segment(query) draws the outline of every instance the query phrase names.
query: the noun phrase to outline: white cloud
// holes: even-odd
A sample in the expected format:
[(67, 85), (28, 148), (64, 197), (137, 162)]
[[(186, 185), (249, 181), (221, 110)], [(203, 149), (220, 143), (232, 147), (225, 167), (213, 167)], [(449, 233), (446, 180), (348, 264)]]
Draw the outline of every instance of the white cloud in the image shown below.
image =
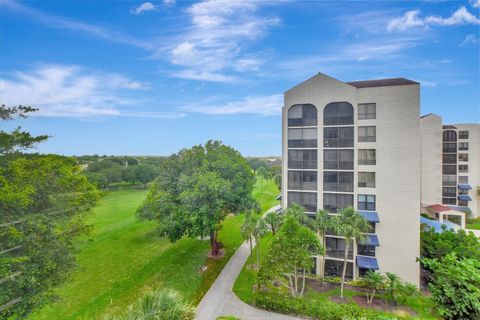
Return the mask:
[(471, 3), (472, 7), (476, 8), (480, 8), (480, 0), (470, 0), (470, 5)]
[(155, 10), (155, 6), (150, 2), (146, 2), (131, 10), (132, 15), (133, 14), (137, 14), (136, 15), (140, 14), (144, 12)]
[(478, 36), (474, 34), (470, 34), (468, 35), (467, 35), (463, 41), (462, 40), (461, 46), (465, 46), (471, 44), (478, 44), (480, 40)]
[(232, 81), (232, 76), (219, 76), (229, 71), (239, 72), (252, 71), (258, 69), (262, 62), (251, 54), (244, 53), (247, 41), (253, 41), (264, 36), (269, 28), (279, 24), (279, 19), (275, 17), (269, 18), (261, 17), (254, 15), (262, 3), (251, 0), (241, 0), (237, 1), (225, 0), (206, 0), (192, 5), (185, 10), (190, 17), (190, 27), (176, 39), (170, 49), (170, 62), (184, 69), (171, 74), (185, 78), (187, 74), (189, 79), (212, 81)]
[(166, 112), (147, 112), (124, 109), (138, 103), (128, 92), (148, 89), (149, 85), (134, 81), (122, 75), (87, 70), (78, 66), (47, 65), (28, 72), (16, 72), (10, 75), (9, 79), (0, 79), (0, 95), (5, 103), (9, 105), (30, 105), (40, 109), (36, 115), (54, 117), (72, 117), (85, 118), (97, 116), (120, 116), (173, 118), (183, 116), (181, 114)]
[(407, 11), (402, 17), (398, 17), (393, 19), (388, 23), (387, 28), (388, 31), (404, 31), (411, 28), (433, 26), (433, 25), (446, 26), (461, 25), (472, 24), (476, 25), (480, 24), (480, 19), (474, 15), (469, 12), (463, 5), (457, 10), (448, 18), (443, 18), (439, 16), (432, 16), (420, 17), (420, 11), (418, 10)]
[(247, 97), (242, 100), (229, 102), (221, 104), (213, 105), (208, 102), (206, 106), (203, 104), (197, 104), (188, 106), (183, 108), (186, 111), (205, 114), (220, 115), (245, 114), (256, 114), (264, 116), (275, 116), (281, 114), (283, 103), (283, 95), (279, 94), (275, 94), (267, 96), (255, 96)]
[(168, 6), (174, 5), (176, 2), (176, 0), (163, 0), (163, 5)]

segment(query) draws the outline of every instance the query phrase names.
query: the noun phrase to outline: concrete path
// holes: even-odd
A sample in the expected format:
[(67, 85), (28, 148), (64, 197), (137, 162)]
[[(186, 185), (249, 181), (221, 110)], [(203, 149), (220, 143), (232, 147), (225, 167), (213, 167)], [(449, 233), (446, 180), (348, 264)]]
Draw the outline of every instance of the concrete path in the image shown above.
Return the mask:
[[(301, 319), (294, 317), (278, 314), (255, 308), (241, 301), (232, 291), (234, 283), (250, 254), (248, 242), (244, 242), (231, 258), (206, 294), (201, 301), (197, 308), (196, 320), (214, 320), (220, 316), (234, 316), (242, 320), (288, 320)], [(268, 210), (267, 212), (275, 210), (279, 207), (277, 206)]]

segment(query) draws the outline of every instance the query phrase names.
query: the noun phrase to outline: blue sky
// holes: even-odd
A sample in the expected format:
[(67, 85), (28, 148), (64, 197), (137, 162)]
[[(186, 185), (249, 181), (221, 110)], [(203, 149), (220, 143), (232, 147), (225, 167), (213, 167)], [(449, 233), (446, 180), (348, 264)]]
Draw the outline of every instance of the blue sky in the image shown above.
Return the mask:
[(421, 102), (422, 114), (433, 112), (441, 115), (446, 123), (480, 122), (480, 0), (465, 1), (339, 2), (315, 1), (232, 1), (228, 0), (182, 1), (22, 1), (0, 0), (1, 42), (0, 67), (0, 100), (7, 105), (26, 104), (40, 108), (40, 112), (30, 119), (8, 124), (8, 129), (18, 125), (36, 134), (50, 134), (50, 140), (37, 148), (38, 152), (68, 154), (166, 155), (209, 139), (219, 139), (241, 151), (245, 155), (279, 155), (281, 148), (281, 120), (282, 92), (320, 71), (344, 81), (394, 77), (406, 77), (422, 83)]

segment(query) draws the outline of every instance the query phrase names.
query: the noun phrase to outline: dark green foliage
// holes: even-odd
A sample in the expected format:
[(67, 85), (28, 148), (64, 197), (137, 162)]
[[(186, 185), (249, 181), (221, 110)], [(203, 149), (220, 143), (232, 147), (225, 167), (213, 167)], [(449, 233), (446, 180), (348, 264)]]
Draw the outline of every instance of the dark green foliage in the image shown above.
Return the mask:
[(281, 313), (310, 317), (314, 319), (329, 320), (359, 319), (378, 320), (394, 320), (399, 318), (393, 315), (361, 307), (351, 303), (347, 304), (341, 304), (297, 297), (285, 296), (280, 294), (266, 293), (255, 295), (255, 304), (259, 307), (268, 310)]
[(458, 257), (454, 252), (446, 255), (443, 259), (420, 259), (423, 265), (432, 271), (432, 278), (429, 287), (433, 299), (437, 305), (438, 313), (446, 319), (455, 320), (480, 319), (480, 261), (476, 259), (462, 258)]
[(217, 141), (208, 141), (205, 146), (195, 146), (190, 149), (184, 149), (166, 159), (160, 166), (159, 175), (152, 185), (151, 190), (144, 204), (138, 211), (139, 219), (158, 220), (160, 234), (168, 236), (171, 241), (175, 241), (184, 236), (194, 237), (203, 236), (210, 236), (213, 254), (218, 254), (217, 236), (220, 225), (227, 213), (237, 213), (253, 207), (255, 202), (252, 196), (254, 180), (253, 174), (246, 160), (241, 156), (239, 152)]
[[(21, 131), (20, 126), (11, 132), (6, 132), (0, 129), (0, 156), (18, 152), (33, 147), (39, 143), (48, 139), (48, 136), (44, 135), (38, 136), (32, 136), (29, 132)], [(7, 107), (4, 105), (0, 105), (0, 120), (6, 121), (21, 118), (26, 118), (29, 113), (37, 111), (38, 110), (28, 106)]]
[(98, 197), (96, 190), (79, 171), (74, 159), (58, 156), (51, 155), (47, 156), (36, 156), (20, 157), (10, 161), (0, 172), (0, 225), (0, 251), (19, 246), (19, 249), (1, 255), (0, 266), (0, 279), (13, 275), (14, 279), (7, 280), (2, 286), (0, 293), (0, 306), (21, 296), (22, 301), (0, 312), (0, 318), (12, 315), (21, 316), (28, 314), (33, 308), (41, 305), (50, 299), (53, 288), (65, 280), (74, 266), (75, 241), (90, 230), (82, 220), (90, 212)]
[(467, 233), (463, 230), (455, 231), (445, 230), (441, 233), (437, 233), (432, 229), (421, 232), (421, 257), (431, 259), (443, 259), (448, 253), (455, 253), (458, 258), (471, 258), (480, 260), (480, 241), (475, 237), (473, 233)]

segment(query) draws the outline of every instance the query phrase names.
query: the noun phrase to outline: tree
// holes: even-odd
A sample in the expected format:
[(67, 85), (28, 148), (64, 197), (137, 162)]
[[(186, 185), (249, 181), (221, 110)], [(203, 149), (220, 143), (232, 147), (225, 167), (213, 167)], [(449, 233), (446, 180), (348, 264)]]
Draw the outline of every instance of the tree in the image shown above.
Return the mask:
[[(48, 135), (32, 136), (29, 132), (21, 131), (21, 127), (18, 127), (11, 132), (6, 132), (0, 129), (0, 156), (14, 153), (31, 148), (48, 139)], [(0, 107), (0, 120), (6, 121), (27, 118), (30, 113), (38, 111), (39, 110), (28, 106), (22, 106), (6, 107), (3, 103)]]
[(185, 302), (177, 292), (166, 289), (161, 289), (147, 293), (135, 303), (127, 308), (126, 313), (122, 316), (108, 316), (103, 320), (160, 320), (164, 319), (175, 320), (193, 320), (195, 317), (195, 308), (190, 304)]
[(260, 242), (261, 238), (265, 236), (267, 234), (268, 230), (268, 229), (267, 225), (263, 219), (259, 219), (257, 222), (253, 231), (253, 236), (255, 240), (256, 244), (256, 269), (258, 270), (260, 267)]
[(294, 216), (289, 213), (290, 209), (286, 209), (286, 217), (283, 224), (274, 238), (265, 260), (265, 265), (259, 273), (259, 281), (265, 283), (275, 279), (289, 290), (292, 296), (302, 296), (304, 291), (306, 272), (313, 267), (312, 255), (321, 254), (324, 250), (317, 236), (313, 231), (306, 227), (301, 225)]
[(344, 287), (346, 273), (348, 253), (349, 247), (351, 241), (358, 241), (356, 242), (364, 241), (366, 237), (365, 233), (370, 231), (370, 227), (367, 221), (357, 212), (351, 207), (348, 207), (348, 208), (341, 210), (338, 215), (333, 218), (332, 223), (333, 228), (337, 235), (344, 237), (345, 241), (345, 246), (343, 266), (341, 286), (341, 299), (343, 299)]
[[(333, 229), (332, 224), (331, 218), (327, 211), (323, 210), (319, 210), (316, 215), (314, 223), (314, 228), (321, 240), (322, 245), (325, 249), (326, 247), (326, 235), (327, 231)], [(321, 262), (320, 273), (323, 277), (324, 276), (325, 268), (325, 257), (323, 257)]]
[(152, 165), (146, 164), (140, 164), (135, 166), (131, 167), (133, 171), (133, 175), (135, 180), (142, 183), (144, 186), (144, 188), (146, 188), (148, 183), (154, 180), (157, 175), (157, 168)]
[(435, 302), (439, 313), (443, 318), (448, 320), (453, 319), (465, 320), (470, 319), (480, 319), (480, 260), (469, 258), (459, 258), (456, 253), (451, 253), (440, 259), (421, 259), (422, 264), (432, 271), (432, 279), (428, 286)]
[(283, 218), (283, 216), (273, 211), (269, 211), (271, 212), (268, 212), (264, 218), (264, 219), (266, 223), (270, 228), (271, 231), (274, 236), (276, 232), (280, 226), (282, 222)]
[(286, 215), (288, 211), (288, 214), (292, 216), (301, 224), (313, 230), (314, 228), (313, 223), (313, 219), (309, 217), (304, 208), (299, 205), (295, 203), (290, 206), (290, 207), (285, 213)]
[(363, 279), (366, 288), (366, 292), (367, 304), (371, 304), (374, 298), (376, 291), (382, 290), (385, 286), (385, 278), (382, 274), (375, 272), (371, 270), (368, 270), (364, 276)]
[(247, 240), (249, 242), (250, 250), (250, 255), (254, 254), (253, 253), (253, 236), (254, 230), (259, 219), (250, 212), (248, 213), (247, 213), (244, 221), (241, 228), (241, 232), (243, 239)]
[(138, 210), (138, 218), (158, 221), (160, 235), (168, 236), (171, 241), (176, 241), (183, 236), (194, 237), (201, 237), (210, 236), (211, 248), (212, 255), (218, 255), (220, 247), (218, 240), (218, 230), (227, 213), (236, 213), (253, 208), (255, 204), (252, 194), (254, 179), (253, 174), (246, 160), (241, 156), (239, 152), (217, 141), (209, 141), (203, 146), (195, 146), (189, 149), (185, 149), (163, 161), (159, 169), (159, 174), (153, 183), (150, 191), (145, 202)]
[(2, 254), (0, 261), (0, 279), (10, 279), (3, 284), (0, 293), (0, 306), (16, 301), (7, 309), (0, 308), (0, 318), (7, 318), (11, 316), (24, 317), (36, 308), (53, 299), (52, 289), (65, 281), (75, 266), (76, 240), (87, 233), (90, 229), (83, 220), (91, 211), (98, 197), (96, 190), (79, 171), (75, 159), (52, 155), (46, 156), (29, 155), (31, 156), (20, 156), (8, 162), (0, 173), (0, 231), (1, 249), (13, 249), (7, 253)]
[(85, 172), (83, 173), (90, 183), (100, 189), (102, 189), (107, 188), (108, 182), (107, 178), (103, 173), (97, 172)]
[(398, 302), (397, 302), (399, 294), (401, 289), (402, 283), (400, 279), (396, 274), (387, 271), (386, 276), (386, 286), (389, 293), (391, 299), (395, 306), (397, 306)]
[(261, 167), (265, 168), (268, 167), (268, 163), (264, 160), (259, 158), (250, 158), (249, 157), (248, 162), (251, 168), (254, 172), (255, 174), (257, 173), (257, 169)]

